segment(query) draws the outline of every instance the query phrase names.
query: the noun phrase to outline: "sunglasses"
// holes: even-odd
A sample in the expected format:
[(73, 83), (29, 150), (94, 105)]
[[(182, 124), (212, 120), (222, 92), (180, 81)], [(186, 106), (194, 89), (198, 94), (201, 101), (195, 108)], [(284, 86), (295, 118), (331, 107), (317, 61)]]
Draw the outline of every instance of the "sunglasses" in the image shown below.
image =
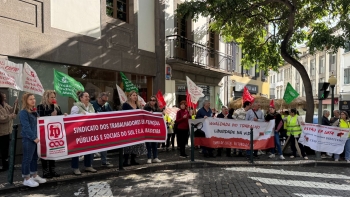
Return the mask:
[(149, 101), (157, 101), (153, 99), (152, 99)]

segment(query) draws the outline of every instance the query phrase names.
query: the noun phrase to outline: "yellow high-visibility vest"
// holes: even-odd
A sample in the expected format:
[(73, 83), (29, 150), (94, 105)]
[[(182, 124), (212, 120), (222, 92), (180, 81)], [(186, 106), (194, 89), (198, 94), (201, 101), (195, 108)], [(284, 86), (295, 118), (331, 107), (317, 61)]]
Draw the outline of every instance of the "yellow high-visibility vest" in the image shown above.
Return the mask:
[[(339, 119), (339, 127), (342, 128), (350, 128), (349, 122), (347, 121), (342, 120), (344, 119)], [(349, 139), (350, 137), (350, 131), (348, 137)]]
[(298, 115), (296, 115), (293, 117), (289, 115), (287, 118), (287, 136), (294, 135), (292, 136), (296, 136), (302, 133), (300, 132), (302, 131), (300, 125), (298, 123)]

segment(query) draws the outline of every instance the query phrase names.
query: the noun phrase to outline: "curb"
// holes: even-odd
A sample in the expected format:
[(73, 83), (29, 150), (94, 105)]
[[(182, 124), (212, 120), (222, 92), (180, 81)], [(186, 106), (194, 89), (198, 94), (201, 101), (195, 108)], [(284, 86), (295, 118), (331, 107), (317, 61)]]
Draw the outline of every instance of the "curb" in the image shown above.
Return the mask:
[[(132, 174), (145, 174), (155, 172), (170, 170), (178, 170), (198, 168), (204, 168), (227, 167), (241, 167), (243, 166), (248, 167), (271, 166), (295, 166), (316, 167), (320, 166), (345, 167), (350, 167), (350, 164), (342, 162), (322, 161), (311, 160), (290, 161), (278, 161), (255, 161), (253, 165), (246, 161), (242, 161), (216, 162), (210, 161), (198, 160), (194, 162), (189, 162), (185, 161), (181, 162), (168, 162), (157, 164), (151, 166), (147, 165), (142, 165), (133, 168), (120, 171), (116, 168), (98, 171), (100, 172), (96, 174), (94, 173), (85, 173), (81, 176), (65, 175), (55, 179), (51, 179), (43, 185), (46, 187), (51, 187), (59, 185), (66, 184), (65, 182), (76, 182), (89, 180), (89, 181), (103, 178), (107, 179), (113, 177), (125, 176)], [(40, 188), (40, 186), (35, 188), (30, 188), (22, 185), (22, 181), (14, 183), (13, 185), (7, 185), (0, 189), (1, 195), (5, 194), (24, 191), (34, 191)]]

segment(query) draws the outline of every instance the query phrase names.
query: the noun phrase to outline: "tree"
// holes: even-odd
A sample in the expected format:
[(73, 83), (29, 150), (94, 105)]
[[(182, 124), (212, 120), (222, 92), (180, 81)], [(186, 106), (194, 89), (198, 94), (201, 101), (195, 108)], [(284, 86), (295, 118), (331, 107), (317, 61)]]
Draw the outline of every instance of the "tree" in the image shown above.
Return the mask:
[[(191, 0), (179, 5), (177, 11), (178, 17), (190, 17), (197, 20), (199, 16), (212, 17), (210, 28), (215, 31), (220, 33), (227, 42), (234, 41), (240, 44), (243, 52), (242, 65), (246, 68), (256, 65), (267, 74), (269, 69), (277, 70), (285, 61), (291, 64), (299, 72), (305, 87), (306, 99), (308, 103), (313, 103), (312, 84), (305, 68), (299, 61), (298, 45), (304, 44), (308, 47), (311, 54), (320, 51), (327, 50), (332, 53), (337, 52), (339, 47), (344, 47), (345, 43), (349, 37), (350, 23), (349, 17), (350, 4), (350, 0), (238, 0)], [(314, 105), (307, 105), (306, 110), (306, 122), (312, 122), (314, 110)], [(334, 34), (335, 30), (342, 30), (338, 34)]]

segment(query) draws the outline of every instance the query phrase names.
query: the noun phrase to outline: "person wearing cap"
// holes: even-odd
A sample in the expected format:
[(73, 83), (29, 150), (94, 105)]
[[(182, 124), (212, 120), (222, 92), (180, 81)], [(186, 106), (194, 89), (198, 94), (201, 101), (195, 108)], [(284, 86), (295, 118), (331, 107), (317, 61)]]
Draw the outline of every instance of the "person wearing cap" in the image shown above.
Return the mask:
[(274, 135), (275, 147), (271, 149), (271, 153), (273, 153), (268, 157), (271, 158), (275, 158), (275, 148), (277, 148), (279, 155), (279, 159), (284, 160), (285, 160), (284, 155), (283, 157), (282, 149), (281, 147), (279, 134), (280, 132), (283, 128), (284, 123), (280, 114), (276, 112), (273, 100), (271, 100), (269, 108), (269, 112), (265, 117), (265, 119), (266, 121), (275, 120)]

